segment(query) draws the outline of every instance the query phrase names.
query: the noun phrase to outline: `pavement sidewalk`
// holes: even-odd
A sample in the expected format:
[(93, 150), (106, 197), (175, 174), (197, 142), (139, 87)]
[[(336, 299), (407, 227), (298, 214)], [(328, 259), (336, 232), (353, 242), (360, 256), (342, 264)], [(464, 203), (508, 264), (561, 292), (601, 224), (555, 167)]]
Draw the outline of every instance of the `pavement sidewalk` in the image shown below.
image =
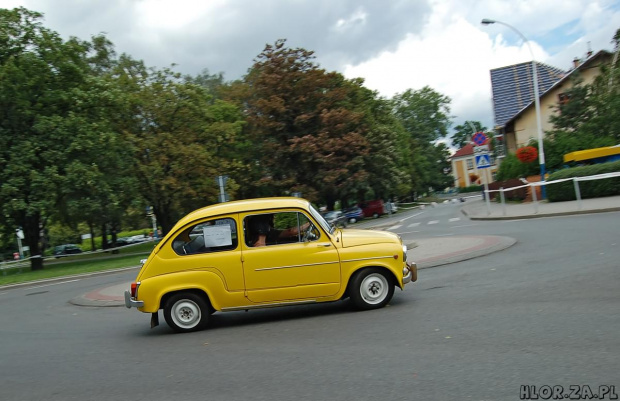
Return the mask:
[[(535, 218), (591, 213), (620, 211), (620, 196), (562, 202), (540, 202), (519, 204), (513, 203), (502, 205), (495, 202), (486, 203), (480, 196), (467, 198), (460, 211), (472, 220), (507, 220)], [(409, 257), (418, 264), (419, 269), (423, 269), (457, 262), (481, 256), (505, 249), (517, 243), (514, 238), (499, 236), (471, 235), (463, 236), (436, 237), (421, 239), (409, 244)], [(129, 288), (130, 282), (99, 289), (75, 298), (69, 302), (76, 305), (85, 306), (124, 306), (124, 291)], [(385, 216), (379, 219), (367, 221), (356, 227), (374, 229), (388, 229), (399, 222), (399, 214), (391, 216)]]

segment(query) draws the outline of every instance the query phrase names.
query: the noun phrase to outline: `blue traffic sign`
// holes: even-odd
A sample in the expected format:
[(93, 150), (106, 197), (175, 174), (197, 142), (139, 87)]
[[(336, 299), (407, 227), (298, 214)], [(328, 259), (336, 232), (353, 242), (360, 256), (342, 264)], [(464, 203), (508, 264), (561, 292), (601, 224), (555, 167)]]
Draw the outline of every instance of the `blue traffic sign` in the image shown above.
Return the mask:
[(474, 134), (472, 138), (473, 142), (479, 146), (483, 145), (487, 140), (487, 136), (482, 132), (478, 132)]
[(489, 154), (481, 154), (475, 156), (476, 167), (479, 169), (482, 168), (487, 168), (491, 166)]

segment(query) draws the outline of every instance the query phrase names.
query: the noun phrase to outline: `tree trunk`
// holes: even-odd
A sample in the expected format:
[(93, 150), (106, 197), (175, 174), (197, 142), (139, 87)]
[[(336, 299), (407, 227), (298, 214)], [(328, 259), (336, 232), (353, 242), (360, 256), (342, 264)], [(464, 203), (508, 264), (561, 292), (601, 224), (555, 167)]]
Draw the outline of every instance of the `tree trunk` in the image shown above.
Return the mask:
[(95, 239), (94, 228), (94, 224), (91, 222), (89, 222), (88, 225), (91, 238), (90, 237), (91, 245), (91, 251), (95, 251), (96, 250)]
[(103, 250), (108, 249), (107, 232), (107, 230), (106, 223), (102, 223), (101, 229), (102, 233), (102, 248)]
[(23, 222), (23, 228), (25, 239), (25, 243), (30, 247), (31, 263), (31, 271), (43, 270), (43, 259), (40, 250), (40, 215), (38, 212), (33, 215), (24, 217)]
[(172, 228), (176, 222), (170, 217), (170, 212), (166, 213), (165, 208), (159, 208), (154, 205), (153, 212), (156, 217), (157, 223), (161, 228), (162, 232), (162, 236), (165, 236)]

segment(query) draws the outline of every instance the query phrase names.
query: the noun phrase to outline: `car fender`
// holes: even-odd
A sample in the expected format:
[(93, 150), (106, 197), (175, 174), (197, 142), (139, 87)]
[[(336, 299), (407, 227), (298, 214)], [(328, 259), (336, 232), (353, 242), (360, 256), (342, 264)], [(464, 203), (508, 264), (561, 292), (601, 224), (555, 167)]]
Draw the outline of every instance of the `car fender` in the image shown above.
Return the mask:
[(162, 300), (169, 294), (176, 292), (189, 290), (192, 291), (200, 291), (204, 293), (215, 310), (219, 310), (244, 298), (244, 291), (228, 291), (224, 282), (219, 273), (210, 269), (195, 270), (175, 272), (167, 274), (150, 277), (141, 281), (136, 299), (144, 301), (144, 306), (138, 309), (143, 312), (152, 313), (164, 307)]

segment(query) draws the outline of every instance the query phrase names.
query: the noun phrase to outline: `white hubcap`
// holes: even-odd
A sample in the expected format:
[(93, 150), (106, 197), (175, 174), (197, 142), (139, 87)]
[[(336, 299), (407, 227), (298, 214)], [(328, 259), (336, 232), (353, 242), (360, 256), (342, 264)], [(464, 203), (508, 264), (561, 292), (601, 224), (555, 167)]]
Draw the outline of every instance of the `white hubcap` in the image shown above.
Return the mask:
[(363, 299), (369, 304), (378, 304), (382, 302), (386, 297), (388, 293), (388, 284), (387, 280), (383, 275), (374, 273), (369, 275), (362, 281), (360, 290)]
[(198, 305), (192, 301), (186, 299), (177, 301), (172, 307), (171, 316), (176, 325), (183, 328), (188, 329), (195, 327), (200, 321), (201, 317), (201, 313), (200, 309)]

